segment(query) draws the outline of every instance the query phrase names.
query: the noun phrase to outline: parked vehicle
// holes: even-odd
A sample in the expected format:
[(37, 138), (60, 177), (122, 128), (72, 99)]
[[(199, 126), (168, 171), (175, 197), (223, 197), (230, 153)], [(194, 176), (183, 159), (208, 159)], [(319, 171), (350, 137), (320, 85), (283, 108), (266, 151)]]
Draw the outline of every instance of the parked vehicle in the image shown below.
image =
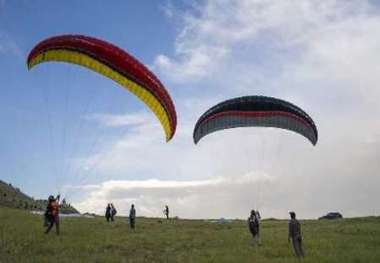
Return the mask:
[(329, 212), (329, 213), (321, 217), (319, 217), (319, 221), (321, 219), (339, 219), (343, 218), (342, 214), (341, 214), (338, 212)]

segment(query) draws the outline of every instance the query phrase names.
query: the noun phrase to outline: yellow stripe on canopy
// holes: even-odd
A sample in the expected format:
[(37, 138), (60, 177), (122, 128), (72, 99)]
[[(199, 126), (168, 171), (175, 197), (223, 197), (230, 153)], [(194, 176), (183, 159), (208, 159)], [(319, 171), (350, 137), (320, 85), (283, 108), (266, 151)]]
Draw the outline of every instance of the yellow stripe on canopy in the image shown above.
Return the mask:
[(56, 61), (72, 63), (83, 66), (99, 73), (113, 80), (134, 94), (144, 102), (154, 113), (159, 120), (164, 129), (166, 136), (166, 142), (170, 139), (173, 131), (171, 129), (169, 117), (164, 107), (153, 94), (142, 86), (126, 77), (99, 61), (85, 54), (79, 52), (61, 49), (53, 49), (40, 54), (32, 59), (27, 67), (30, 69), (38, 64), (49, 61)]

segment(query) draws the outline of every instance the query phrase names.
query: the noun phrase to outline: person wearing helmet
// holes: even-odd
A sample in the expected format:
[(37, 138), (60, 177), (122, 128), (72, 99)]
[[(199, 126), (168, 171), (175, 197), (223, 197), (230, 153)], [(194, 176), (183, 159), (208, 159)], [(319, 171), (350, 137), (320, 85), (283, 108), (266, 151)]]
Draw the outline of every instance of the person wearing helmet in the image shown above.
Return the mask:
[[(49, 207), (47, 204), (46, 210), (45, 208), (44, 219), (44, 227), (48, 227), (50, 222), (50, 217), (51, 213), (49, 213)], [(48, 204), (53, 200), (54, 200), (54, 196), (52, 195), (51, 194), (48, 198)]]
[(297, 257), (304, 257), (304, 253), (302, 245), (302, 243), (301, 226), (299, 222), (296, 218), (296, 216), (295, 212), (289, 212), (291, 218), (289, 222), (289, 227), (288, 242), (292, 241), (293, 246), (295, 253)]
[(47, 235), (55, 224), (56, 231), (56, 234), (59, 235), (59, 203), (60, 195), (57, 195), (56, 199), (55, 197), (51, 195), (48, 199), (48, 203), (46, 211), (46, 215), (48, 220), (48, 227), (45, 232)]

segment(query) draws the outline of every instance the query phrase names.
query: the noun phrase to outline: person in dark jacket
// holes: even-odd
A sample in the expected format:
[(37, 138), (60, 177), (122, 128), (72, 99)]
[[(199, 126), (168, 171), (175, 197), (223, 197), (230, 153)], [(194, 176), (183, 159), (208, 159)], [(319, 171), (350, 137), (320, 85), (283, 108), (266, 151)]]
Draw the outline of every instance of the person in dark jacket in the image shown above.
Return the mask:
[(136, 215), (136, 211), (134, 207), (134, 204), (132, 204), (131, 207), (129, 214), (129, 220), (130, 228), (133, 230), (135, 230), (135, 223)]
[(109, 203), (106, 208), (105, 216), (108, 223), (110, 221), (111, 215), (111, 206)]
[(289, 227), (288, 242), (292, 241), (293, 246), (295, 253), (297, 257), (304, 257), (304, 253), (302, 245), (302, 241), (301, 226), (299, 222), (296, 218), (296, 216), (295, 212), (289, 212), (291, 218), (289, 222)]
[(250, 215), (248, 219), (248, 226), (253, 238), (253, 243), (255, 246), (256, 242), (258, 245), (261, 245), (260, 236), (260, 231), (259, 220), (255, 211), (256, 210), (252, 210)]
[(167, 221), (169, 218), (169, 209), (168, 205), (165, 205), (165, 209), (163, 210), (165, 217), (166, 215)]
[(48, 226), (45, 232), (47, 235), (55, 224), (56, 232), (56, 233), (58, 236), (60, 231), (59, 226), (59, 203), (60, 195), (57, 195), (56, 199), (55, 197), (51, 195), (48, 199), (48, 204), (46, 210), (46, 215), (48, 223)]

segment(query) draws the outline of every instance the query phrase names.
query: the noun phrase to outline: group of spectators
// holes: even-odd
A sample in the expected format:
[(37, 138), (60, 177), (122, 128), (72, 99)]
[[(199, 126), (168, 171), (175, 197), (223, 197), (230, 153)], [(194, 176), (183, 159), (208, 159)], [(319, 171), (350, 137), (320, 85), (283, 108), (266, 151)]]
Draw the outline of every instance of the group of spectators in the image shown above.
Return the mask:
[[(133, 230), (135, 229), (136, 219), (136, 210), (134, 204), (132, 204), (130, 209), (129, 212), (129, 216), (128, 216), (130, 228)], [(106, 208), (106, 212), (105, 215), (107, 222), (112, 221), (114, 221), (114, 217), (116, 214), (116, 210), (113, 204), (108, 204)], [(163, 211), (167, 219), (169, 219), (169, 208), (166, 204), (164, 211)]]
[(105, 215), (107, 222), (113, 222), (114, 220), (114, 218), (117, 213), (117, 211), (112, 203), (109, 203), (106, 208), (106, 212)]

